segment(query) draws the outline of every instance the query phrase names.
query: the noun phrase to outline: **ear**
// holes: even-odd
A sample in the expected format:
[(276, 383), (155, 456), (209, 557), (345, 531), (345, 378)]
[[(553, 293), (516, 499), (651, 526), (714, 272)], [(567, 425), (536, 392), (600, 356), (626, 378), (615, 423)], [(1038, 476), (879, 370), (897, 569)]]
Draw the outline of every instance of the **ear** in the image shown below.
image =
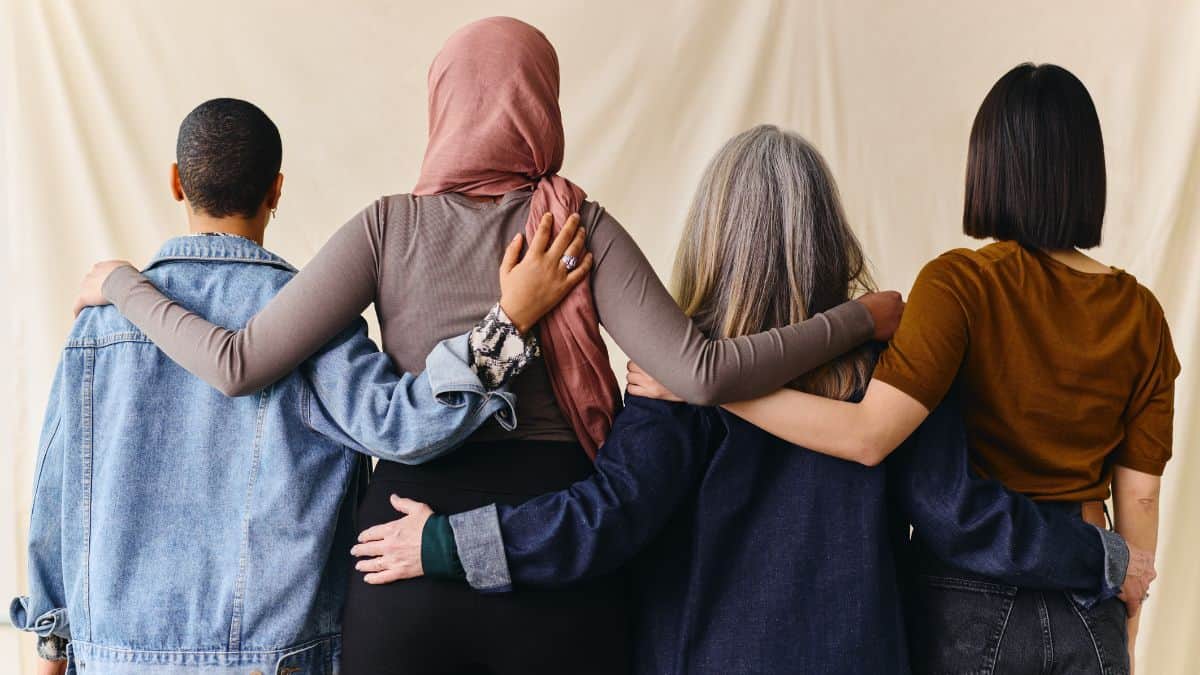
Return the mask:
[(284, 174), (278, 173), (272, 186), (268, 193), (266, 202), (268, 209), (276, 209), (282, 193), (282, 187), (284, 180)]
[(180, 179), (177, 163), (172, 163), (170, 169), (170, 187), (173, 198), (177, 201), (185, 201), (186, 197), (183, 191)]

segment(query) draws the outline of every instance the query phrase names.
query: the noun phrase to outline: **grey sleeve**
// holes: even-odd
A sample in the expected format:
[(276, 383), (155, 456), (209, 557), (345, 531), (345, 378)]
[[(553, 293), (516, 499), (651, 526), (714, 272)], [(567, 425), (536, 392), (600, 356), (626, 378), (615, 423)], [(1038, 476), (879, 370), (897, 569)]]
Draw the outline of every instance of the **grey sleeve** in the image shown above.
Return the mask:
[(748, 336), (712, 340), (703, 335), (677, 305), (635, 242), (614, 218), (596, 206), (589, 229), (588, 249), (594, 254), (593, 290), (601, 323), (630, 358), (678, 396), (693, 404), (714, 405), (752, 398), (774, 391), (797, 377), (870, 340), (874, 332), (873, 320), (863, 304), (851, 301), (799, 323)]
[(358, 214), (331, 237), (314, 258), (242, 330), (230, 330), (210, 322), (163, 295), (152, 283), (132, 267), (121, 267), (111, 273), (103, 286), (104, 296), (173, 360), (228, 396), (249, 395), (285, 376), (351, 324), (373, 302), (377, 291), (377, 275), (381, 233), (378, 201)]

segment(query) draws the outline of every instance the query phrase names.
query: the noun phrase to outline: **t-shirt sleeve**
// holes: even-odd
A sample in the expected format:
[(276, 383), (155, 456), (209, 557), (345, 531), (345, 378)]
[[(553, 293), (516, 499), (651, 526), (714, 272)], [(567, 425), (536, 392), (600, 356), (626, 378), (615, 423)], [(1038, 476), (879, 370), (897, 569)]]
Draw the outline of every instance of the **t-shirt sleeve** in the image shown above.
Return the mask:
[(904, 392), (932, 411), (949, 391), (955, 380), (967, 350), (969, 334), (965, 273), (971, 263), (951, 253), (933, 260), (922, 269), (911, 290), (900, 325), (876, 366), (873, 377)]
[(1116, 464), (1145, 473), (1161, 476), (1172, 453), (1173, 422), (1175, 381), (1181, 369), (1165, 319), (1160, 319), (1158, 345), (1153, 361), (1131, 399), (1125, 415), (1125, 437), (1115, 453), (1114, 460)]

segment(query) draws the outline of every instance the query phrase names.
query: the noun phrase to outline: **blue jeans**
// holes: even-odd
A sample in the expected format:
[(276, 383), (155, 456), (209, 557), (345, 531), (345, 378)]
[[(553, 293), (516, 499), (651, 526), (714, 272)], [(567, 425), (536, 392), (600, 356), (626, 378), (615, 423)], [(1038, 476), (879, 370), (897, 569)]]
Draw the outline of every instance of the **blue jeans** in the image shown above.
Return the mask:
[(918, 675), (1022, 675), (1026, 674), (1127, 675), (1129, 671), (1125, 605), (1114, 597), (1084, 608), (1072, 600), (1068, 593), (1021, 588), (956, 570), (922, 554), (911, 579), (908, 616), (913, 672)]

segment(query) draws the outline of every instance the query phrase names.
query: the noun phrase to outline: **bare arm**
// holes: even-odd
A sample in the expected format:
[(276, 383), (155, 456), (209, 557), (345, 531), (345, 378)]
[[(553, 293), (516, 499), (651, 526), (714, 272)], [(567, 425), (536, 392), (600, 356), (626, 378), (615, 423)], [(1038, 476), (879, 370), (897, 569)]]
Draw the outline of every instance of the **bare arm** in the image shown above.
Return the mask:
[(930, 413), (920, 402), (898, 389), (874, 379), (869, 385), (861, 404), (829, 399), (788, 389), (781, 390), (756, 400), (727, 404), (723, 407), (751, 423), (787, 441), (822, 453), (871, 466), (880, 463), (914, 431)]
[(593, 290), (601, 323), (629, 356), (680, 397), (694, 404), (712, 405), (760, 396), (780, 387), (804, 373), (872, 339), (886, 339), (894, 329), (903, 307), (898, 294), (869, 298), (866, 303), (850, 301), (814, 317), (808, 321), (738, 338), (708, 339), (680, 309), (632, 238), (613, 218), (597, 208), (599, 214), (590, 232), (589, 247), (597, 259)]
[[(1154, 554), (1157, 543), (1159, 516), (1159, 498), (1161, 477), (1117, 465), (1114, 470), (1113, 497), (1115, 512), (1115, 528), (1131, 546)], [(1131, 658), (1137, 634), (1140, 614), (1132, 614), (1128, 620), (1129, 642)]]

